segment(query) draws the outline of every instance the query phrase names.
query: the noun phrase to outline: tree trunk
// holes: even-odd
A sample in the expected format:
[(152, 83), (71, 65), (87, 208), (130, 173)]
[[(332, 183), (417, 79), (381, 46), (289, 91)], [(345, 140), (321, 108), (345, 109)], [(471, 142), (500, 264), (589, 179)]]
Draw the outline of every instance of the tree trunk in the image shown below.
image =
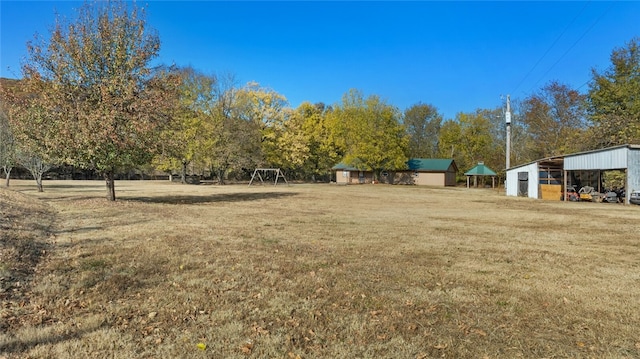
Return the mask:
[(222, 168), (218, 169), (217, 174), (220, 186), (225, 184), (224, 179), (224, 169), (220, 169)]
[(105, 172), (104, 174), (104, 178), (106, 182), (107, 198), (108, 201), (114, 201), (116, 200), (115, 191), (115, 185), (114, 176), (113, 172), (109, 171), (111, 172)]
[(181, 182), (182, 184), (186, 184), (186, 176), (187, 166), (187, 162), (188, 161), (184, 160), (182, 162), (181, 178)]
[(5, 183), (6, 187), (9, 187), (10, 183), (10, 175), (12, 168), (13, 167), (4, 167), (5, 175), (6, 173), (6, 178)]
[(37, 187), (38, 192), (44, 192), (43, 188), (42, 179), (42, 174), (37, 174), (39, 175), (34, 175), (36, 181)]
[(42, 177), (42, 176), (44, 172), (42, 169), (44, 167), (35, 165), (30, 167), (27, 169), (31, 172), (32, 176), (36, 182), (38, 192), (43, 192)]

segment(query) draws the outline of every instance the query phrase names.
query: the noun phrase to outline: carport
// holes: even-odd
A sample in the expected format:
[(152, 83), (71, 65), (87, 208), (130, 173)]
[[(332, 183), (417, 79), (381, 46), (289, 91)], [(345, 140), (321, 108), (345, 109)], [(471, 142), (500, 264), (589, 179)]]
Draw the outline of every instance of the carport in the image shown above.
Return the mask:
[(568, 186), (576, 186), (576, 190), (585, 185), (590, 185), (600, 192), (604, 190), (602, 186), (602, 176), (604, 172), (617, 170), (624, 172), (625, 194), (625, 203), (629, 203), (630, 193), (634, 190), (640, 190), (640, 145), (632, 145), (628, 144), (601, 149), (542, 159), (526, 164), (515, 166), (507, 170), (506, 183), (506, 195), (511, 196), (521, 196), (542, 199), (561, 199)]
[(633, 145), (627, 144), (603, 149), (573, 154), (565, 156), (564, 161), (564, 189), (569, 185), (576, 184), (582, 187), (585, 182), (596, 184), (595, 188), (600, 192), (604, 191), (601, 185), (603, 172), (610, 171), (619, 171), (624, 172), (626, 193), (624, 202), (628, 204), (631, 191), (636, 190), (640, 190), (640, 145)]

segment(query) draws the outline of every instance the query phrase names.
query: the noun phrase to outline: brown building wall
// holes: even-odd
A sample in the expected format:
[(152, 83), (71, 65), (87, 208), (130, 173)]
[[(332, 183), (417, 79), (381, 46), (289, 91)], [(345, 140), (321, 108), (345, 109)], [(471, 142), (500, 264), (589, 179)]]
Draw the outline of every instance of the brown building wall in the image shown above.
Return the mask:
[(435, 186), (456, 186), (456, 176), (455, 171), (441, 172), (425, 172), (403, 171), (399, 171), (394, 174), (394, 184), (409, 184)]
[(357, 184), (372, 183), (373, 179), (373, 173), (366, 171), (350, 171), (336, 170), (336, 184)]
[(362, 184), (369, 183), (369, 184), (373, 182), (373, 174), (372, 172), (364, 171), (352, 171), (351, 174), (351, 183), (356, 184)]
[(336, 183), (339, 184), (345, 184), (349, 183), (350, 171), (346, 171), (338, 170), (336, 172)]
[(440, 186), (445, 186), (445, 173), (436, 173), (422, 172), (417, 174), (419, 175), (415, 178), (415, 184), (419, 185)]
[(450, 171), (446, 172), (445, 179), (445, 186), (456, 186), (456, 172), (452, 170), (448, 170)]
[[(435, 186), (456, 186), (456, 175), (455, 171), (441, 172), (425, 172), (403, 171), (388, 172), (387, 177), (383, 175), (380, 179), (381, 183), (396, 184), (409, 184)], [(372, 183), (373, 179), (373, 173), (369, 171), (346, 171), (338, 170), (336, 173), (336, 183), (341, 184), (349, 184)]]

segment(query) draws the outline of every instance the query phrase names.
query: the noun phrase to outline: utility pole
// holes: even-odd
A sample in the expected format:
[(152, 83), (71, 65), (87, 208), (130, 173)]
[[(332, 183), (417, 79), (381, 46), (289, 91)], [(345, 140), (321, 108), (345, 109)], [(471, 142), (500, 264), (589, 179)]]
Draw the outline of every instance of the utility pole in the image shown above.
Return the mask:
[(506, 127), (506, 169), (508, 170), (510, 167), (510, 161), (511, 139), (511, 123), (510, 100), (510, 95), (507, 95), (507, 101), (506, 106), (507, 106), (505, 115)]

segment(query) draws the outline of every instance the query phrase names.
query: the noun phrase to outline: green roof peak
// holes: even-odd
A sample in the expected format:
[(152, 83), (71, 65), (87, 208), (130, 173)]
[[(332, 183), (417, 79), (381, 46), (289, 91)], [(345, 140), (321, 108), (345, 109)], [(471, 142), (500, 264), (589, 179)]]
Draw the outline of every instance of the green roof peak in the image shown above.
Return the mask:
[(484, 165), (484, 162), (479, 162), (475, 167), (465, 173), (466, 176), (497, 176), (496, 172)]

